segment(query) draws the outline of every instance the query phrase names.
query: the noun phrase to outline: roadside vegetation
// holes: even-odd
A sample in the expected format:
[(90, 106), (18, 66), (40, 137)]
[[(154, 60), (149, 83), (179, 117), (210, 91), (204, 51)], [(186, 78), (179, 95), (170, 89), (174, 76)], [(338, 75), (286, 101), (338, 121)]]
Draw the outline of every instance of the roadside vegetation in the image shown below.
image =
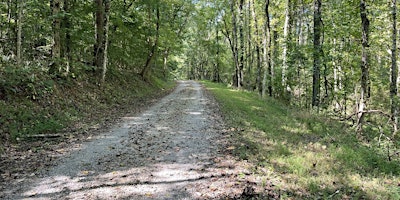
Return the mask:
[[(286, 105), (272, 98), (262, 98), (256, 93), (237, 90), (222, 85), (209, 82), (203, 82), (216, 98), (220, 105), (226, 121), (233, 131), (232, 140), (234, 147), (234, 154), (241, 160), (246, 160), (251, 163), (252, 172), (257, 175), (261, 184), (272, 183), (282, 198), (333, 199), (400, 199), (400, 160), (399, 155), (391, 155), (389, 162), (388, 153), (384, 151), (385, 144), (379, 141), (379, 137), (372, 138), (368, 137), (376, 134), (371, 130), (360, 135), (349, 125), (321, 114), (311, 112), (308, 110)], [(393, 147), (388, 150), (393, 151)]]
[(97, 127), (109, 120), (114, 119), (127, 113), (136, 111), (127, 108), (137, 108), (148, 104), (151, 99), (164, 94), (175, 85), (172, 81), (168, 82), (157, 78), (147, 82), (143, 81), (139, 76), (126, 73), (124, 74), (114, 70), (110, 72), (106, 82), (101, 87), (89, 80), (90, 73), (86, 75), (82, 74), (80, 77), (70, 78), (62, 78), (52, 77), (45, 73), (38, 73), (39, 70), (24, 69), (18, 72), (12, 71), (12, 74), (6, 71), (0, 71), (5, 74), (6, 79), (1, 85), (2, 91), (0, 91), (0, 137), (1, 143), (17, 143), (20, 141), (39, 140), (54, 137), (69, 137), (74, 134), (84, 132)]

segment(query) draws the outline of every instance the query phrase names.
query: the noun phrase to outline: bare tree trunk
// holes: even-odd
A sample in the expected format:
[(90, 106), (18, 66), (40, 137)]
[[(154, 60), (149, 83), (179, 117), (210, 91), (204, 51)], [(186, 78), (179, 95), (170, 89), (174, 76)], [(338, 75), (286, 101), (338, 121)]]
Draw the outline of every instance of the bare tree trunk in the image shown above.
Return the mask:
[(107, 70), (108, 58), (108, 50), (109, 26), (109, 20), (110, 4), (110, 0), (104, 0), (104, 32), (103, 30), (104, 36), (103, 44), (104, 48), (103, 59), (102, 58), (103, 63), (102, 64), (102, 68), (101, 83), (104, 83), (105, 81), (106, 74)]
[(287, 78), (288, 62), (287, 64), (288, 56), (288, 50), (290, 22), (290, 8), (291, 0), (287, 0), (286, 2), (287, 4), (285, 10), (285, 16), (284, 31), (283, 35), (284, 39), (283, 43), (282, 60), (283, 58), (282, 69), (282, 83), (283, 91), (286, 92), (287, 88)]
[(54, 16), (53, 19), (52, 30), (53, 28), (53, 39), (52, 52), (52, 56), (53, 62), (50, 68), (50, 73), (55, 74), (59, 74), (60, 70), (61, 47), (61, 38), (60, 34), (61, 30), (61, 21), (59, 17), (58, 17), (61, 11), (61, 1), (59, 0), (51, 0), (52, 14)]
[(18, 7), (17, 30), (17, 41), (16, 52), (16, 56), (17, 66), (20, 67), (21, 67), (22, 63), (22, 32), (23, 16), (23, 12), (25, 5), (25, 0), (22, 0), (18, 1)]
[(214, 82), (220, 82), (220, 74), (219, 70), (220, 66), (219, 57), (220, 55), (219, 38), (219, 28), (218, 21), (216, 21), (216, 42), (217, 46), (216, 59), (214, 66), (213, 81)]
[(257, 67), (256, 82), (256, 87), (259, 94), (261, 96), (263, 95), (263, 91), (262, 78), (261, 79), (262, 73), (262, 64), (261, 51), (261, 47), (262, 43), (261, 36), (258, 24), (258, 19), (257, 19), (255, 7), (254, 0), (251, 0), (250, 2), (252, 13), (252, 17), (254, 21), (255, 26), (256, 38), (255, 48), (256, 52), (256, 63)]
[[(71, 41), (72, 43), (71, 36), (71, 23), (69, 15), (66, 15), (63, 20), (64, 41), (64, 42), (63, 46), (62, 44), (63, 52), (62, 54), (65, 59), (66, 57), (66, 65), (65, 74), (63, 75), (67, 76), (68, 75), (70, 70), (71, 52)], [(71, 6), (73, 1), (69, 0), (64, 0), (64, 9), (63, 9), (66, 13), (70, 12), (70, 4)]]
[[(272, 34), (271, 37), (271, 84), (272, 90), (275, 90), (276, 92), (276, 87), (274, 87), (274, 85), (276, 86), (274, 82), (275, 78), (275, 75), (274, 70), (277, 62), (278, 62), (277, 60), (279, 56), (278, 47), (278, 34), (276, 29), (274, 25), (271, 29)], [(272, 92), (272, 95), (274, 95), (274, 92)]]
[(392, 2), (392, 39), (391, 60), (391, 79), (390, 90), (391, 112), (391, 119), (393, 123), (393, 137), (395, 136), (398, 130), (398, 100), (397, 96), (398, 94), (397, 81), (398, 75), (397, 60), (397, 23), (397, 0), (391, 0)]
[(237, 45), (238, 41), (237, 36), (237, 31), (236, 16), (234, 6), (235, 8), (235, 0), (231, 0), (230, 2), (230, 6), (232, 17), (232, 35), (231, 46), (233, 54), (235, 66), (235, 74), (233, 78), (233, 84), (234, 86), (239, 88), (240, 86), (240, 69), (238, 57), (238, 49)]
[(168, 62), (169, 52), (169, 48), (167, 48), (164, 50), (163, 59), (163, 76), (166, 80), (167, 76), (167, 71), (168, 65), (167, 67)]
[(265, 8), (264, 12), (265, 16), (265, 21), (263, 29), (262, 42), (262, 46), (263, 56), (262, 61), (263, 67), (263, 77), (261, 83), (262, 83), (261, 92), (261, 96), (264, 97), (266, 96), (267, 84), (267, 75), (268, 65), (270, 64), (268, 60), (268, 51), (270, 51), (268, 48), (268, 34), (267, 32), (271, 30), (267, 27), (267, 23), (269, 23), (269, 13), (268, 15), (269, 0), (266, 0)]
[(244, 39), (244, 23), (243, 10), (244, 0), (240, 0), (239, 5), (239, 28), (240, 44), (240, 48), (239, 46), (240, 51), (239, 56), (240, 54), (239, 64), (238, 79), (238, 88), (242, 88), (244, 83), (243, 77), (244, 61), (245, 50)]
[(94, 64), (96, 68), (96, 74), (101, 74), (100, 70), (103, 66), (104, 52), (104, 24), (104, 9), (103, 0), (95, 0), (95, 5), (96, 9), (95, 13), (96, 37), (96, 42), (94, 46)]
[[(18, 9), (18, 2), (16, 1), (9, 0), (8, 2), (7, 0), (8, 11), (7, 15), (8, 27), (8, 40), (13, 41), (14, 33), (16, 38), (17, 36), (15, 24), (13, 21), (14, 17), (18, 17), (19, 16), (14, 16), (15, 12), (14, 12), (13, 8)], [(10, 42), (10, 43), (7, 49), (7, 54), (11, 56), (15, 56), (16, 53), (17, 55), (17, 50), (15, 47), (17, 42), (18, 41), (15, 41), (16, 43)]]
[(367, 105), (368, 99), (370, 96), (369, 72), (368, 54), (369, 40), (369, 27), (370, 23), (368, 18), (367, 15), (366, 5), (365, 0), (360, 0), (360, 14), (362, 25), (362, 46), (361, 67), (360, 65), (361, 71), (361, 80), (360, 99), (359, 101), (357, 113), (358, 113), (357, 118), (357, 129), (358, 131), (362, 131), (362, 127), (364, 115), (364, 109), (365, 111)]
[(322, 52), (321, 43), (321, 26), (322, 22), (321, 17), (321, 0), (314, 0), (314, 38), (313, 47), (314, 45), (313, 52), (313, 83), (312, 102), (312, 106), (315, 107), (319, 107), (320, 101), (320, 79), (321, 57), (321, 50)]
[(267, 68), (266, 70), (267, 72), (267, 83), (268, 93), (270, 97), (272, 97), (273, 91), (272, 83), (273, 77), (273, 71), (271, 63), (271, 28), (270, 23), (269, 8), (270, 0), (266, 0), (265, 10), (266, 18), (265, 26), (266, 34), (266, 46), (267, 44), (266, 51), (266, 60), (265, 60)]
[(253, 82), (254, 81), (253, 76), (253, 64), (254, 60), (253, 47), (253, 43), (252, 45), (253, 39), (253, 26), (251, 25), (252, 17), (252, 11), (251, 6), (252, 8), (252, 4), (251, 0), (248, 0), (247, 3), (247, 8), (246, 23), (245, 27), (248, 27), (247, 34), (247, 46), (246, 50), (247, 50), (246, 54), (247, 76), (246, 81), (247, 79), (249, 84), (248, 87), (252, 90), (254, 90), (256, 88)]

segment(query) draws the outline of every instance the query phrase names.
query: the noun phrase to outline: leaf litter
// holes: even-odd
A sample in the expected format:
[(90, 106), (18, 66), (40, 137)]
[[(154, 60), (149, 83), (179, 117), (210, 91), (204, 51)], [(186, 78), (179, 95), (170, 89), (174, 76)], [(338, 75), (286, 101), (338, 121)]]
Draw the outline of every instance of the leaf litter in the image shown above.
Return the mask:
[[(54, 150), (55, 158), (43, 163), (51, 163), (51, 165), (36, 166), (40, 169), (30, 175), (19, 179), (11, 178), (6, 179), (8, 184), (2, 184), (0, 198), (5, 199), (250, 199), (266, 198), (261, 194), (265, 190), (259, 180), (248, 171), (248, 163), (236, 159), (231, 153), (234, 147), (229, 144), (230, 131), (226, 128), (218, 110), (218, 106), (210, 94), (198, 83), (194, 81), (180, 81), (174, 91), (146, 110), (136, 115), (124, 117), (122, 122), (116, 124), (108, 129), (101, 129), (87, 141), (75, 141), (74, 147)], [(268, 199), (280, 198), (277, 194), (268, 194)], [(272, 191), (270, 184), (267, 191)], [(3, 178), (9, 176), (2, 174)]]

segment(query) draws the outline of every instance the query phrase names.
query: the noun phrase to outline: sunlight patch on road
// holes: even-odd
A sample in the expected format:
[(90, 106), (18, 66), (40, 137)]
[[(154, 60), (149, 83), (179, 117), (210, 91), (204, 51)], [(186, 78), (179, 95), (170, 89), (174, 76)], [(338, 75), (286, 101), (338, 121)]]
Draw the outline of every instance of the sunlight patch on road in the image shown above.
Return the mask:
[(188, 114), (195, 115), (202, 115), (202, 112), (188, 112)]
[[(150, 198), (162, 199), (166, 197), (165, 195), (176, 195), (176, 192), (186, 198), (196, 198), (201, 192), (192, 190), (194, 185), (203, 184), (213, 178), (220, 176), (221, 168), (218, 167), (205, 169), (205, 164), (210, 165), (208, 163), (176, 164), (162, 163), (155, 164), (144, 167), (131, 168), (126, 170), (112, 171), (108, 173), (95, 175), (96, 172), (85, 173), (83, 172), (78, 176), (74, 178), (67, 176), (61, 175), (40, 179), (33, 185), (36, 185), (22, 195), (24, 199), (46, 199), (46, 197), (62, 196), (63, 198), (78, 199), (103, 199), (128, 198), (143, 199)], [(217, 180), (222, 183), (228, 181), (223, 179)], [(224, 174), (232, 169), (224, 169)]]

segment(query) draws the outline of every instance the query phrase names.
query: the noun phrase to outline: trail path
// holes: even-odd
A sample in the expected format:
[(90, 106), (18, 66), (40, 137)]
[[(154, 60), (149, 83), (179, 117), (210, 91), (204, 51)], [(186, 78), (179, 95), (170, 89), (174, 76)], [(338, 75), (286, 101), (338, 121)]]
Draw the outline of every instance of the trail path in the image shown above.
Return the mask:
[(199, 83), (192, 81), (180, 81), (177, 87), (173, 92), (145, 111), (138, 115), (125, 117), (123, 122), (83, 144), (78, 148), (59, 160), (51, 167), (30, 180), (26, 180), (5, 192), (5, 199), (153, 199), (207, 199), (232, 198), (242, 193), (248, 181), (240, 177), (250, 175), (225, 153), (226, 142), (224, 126), (215, 103), (204, 90)]

